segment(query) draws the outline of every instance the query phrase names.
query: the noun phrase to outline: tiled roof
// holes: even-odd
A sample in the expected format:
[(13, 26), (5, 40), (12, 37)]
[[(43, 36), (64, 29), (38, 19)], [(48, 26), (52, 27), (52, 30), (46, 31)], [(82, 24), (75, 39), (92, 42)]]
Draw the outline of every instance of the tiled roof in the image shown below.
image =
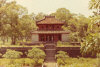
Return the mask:
[(45, 16), (45, 18), (39, 21), (36, 21), (38, 25), (39, 24), (64, 24), (66, 22), (62, 21), (61, 21), (55, 18), (55, 16)]
[(67, 31), (34, 31), (31, 33), (36, 34), (61, 34), (62, 33), (69, 34), (69, 32)]

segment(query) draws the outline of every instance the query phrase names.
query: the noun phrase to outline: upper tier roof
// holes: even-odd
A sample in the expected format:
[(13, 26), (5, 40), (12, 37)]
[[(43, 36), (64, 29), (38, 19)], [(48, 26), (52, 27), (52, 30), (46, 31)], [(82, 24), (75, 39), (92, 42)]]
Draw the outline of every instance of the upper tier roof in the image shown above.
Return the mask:
[(64, 24), (66, 22), (62, 21), (61, 21), (55, 18), (55, 16), (45, 16), (45, 18), (39, 21), (36, 21), (37, 24)]

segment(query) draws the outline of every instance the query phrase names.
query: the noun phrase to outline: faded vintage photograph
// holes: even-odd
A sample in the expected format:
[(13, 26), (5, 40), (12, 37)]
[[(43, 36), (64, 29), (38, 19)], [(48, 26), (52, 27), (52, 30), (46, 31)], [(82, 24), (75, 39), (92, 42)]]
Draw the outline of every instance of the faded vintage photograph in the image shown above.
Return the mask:
[(100, 0), (0, 0), (0, 67), (100, 67)]

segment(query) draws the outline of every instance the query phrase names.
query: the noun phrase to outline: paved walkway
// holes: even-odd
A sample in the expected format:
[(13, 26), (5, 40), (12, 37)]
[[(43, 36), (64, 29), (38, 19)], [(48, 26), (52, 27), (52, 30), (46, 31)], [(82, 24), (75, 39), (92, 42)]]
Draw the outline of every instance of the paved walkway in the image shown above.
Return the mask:
[(44, 63), (44, 67), (57, 67), (57, 64), (54, 62), (47, 62), (49, 63)]

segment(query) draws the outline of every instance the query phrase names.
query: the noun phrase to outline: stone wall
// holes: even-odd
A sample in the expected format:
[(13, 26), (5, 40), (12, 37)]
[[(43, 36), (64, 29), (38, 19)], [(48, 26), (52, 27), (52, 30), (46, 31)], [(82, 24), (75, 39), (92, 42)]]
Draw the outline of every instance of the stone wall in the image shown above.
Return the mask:
[[(80, 52), (80, 48), (78, 47), (56, 47), (56, 54), (58, 50), (59, 51), (65, 51), (72, 57), (74, 57), (81, 56)], [(26, 57), (25, 52), (26, 52), (30, 49), (32, 49), (32, 47), (1, 47), (0, 49), (0, 53), (4, 54), (8, 48), (9, 49), (10, 49), (23, 52), (23, 56), (21, 57)], [(37, 47), (39, 48), (45, 51), (45, 48), (43, 47)]]
[(37, 34), (32, 34), (32, 42), (38, 42), (39, 40), (39, 35)]
[[(0, 53), (5, 54), (6, 50), (9, 49), (18, 51), (23, 52), (22, 58), (23, 56), (23, 58), (26, 57), (25, 51), (26, 52), (31, 49), (33, 48), (31, 47), (1, 47), (0, 49)], [(43, 50), (44, 50), (44, 47), (37, 47), (39, 48)]]
[(80, 49), (80, 47), (58, 47), (56, 48), (56, 52), (59, 51), (63, 51), (67, 52), (70, 57), (76, 57), (81, 56)]
[(69, 34), (62, 34), (61, 37), (63, 42), (69, 41)]

